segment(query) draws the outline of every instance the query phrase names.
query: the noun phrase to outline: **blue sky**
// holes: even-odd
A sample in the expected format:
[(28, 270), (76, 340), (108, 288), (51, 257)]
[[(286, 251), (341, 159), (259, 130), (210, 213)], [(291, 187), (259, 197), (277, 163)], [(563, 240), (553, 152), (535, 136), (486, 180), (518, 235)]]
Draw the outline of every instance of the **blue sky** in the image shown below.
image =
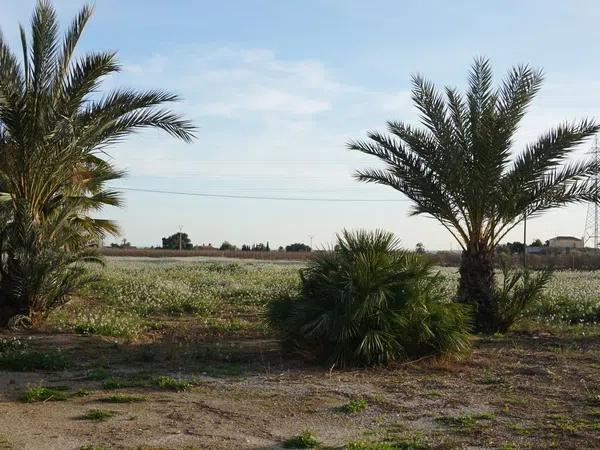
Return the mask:
[[(593, 1), (371, 1), (327, 0), (199, 1), (96, 0), (96, 12), (81, 43), (80, 51), (117, 49), (124, 71), (105, 82), (105, 87), (161, 88), (177, 92), (185, 100), (176, 106), (198, 125), (198, 139), (192, 144), (182, 144), (157, 131), (142, 132), (109, 151), (117, 165), (128, 170), (129, 176), (117, 185), (124, 187), (234, 195), (391, 200), (396, 202), (340, 203), (208, 198), (125, 192), (126, 205), (122, 210), (110, 209), (104, 213), (120, 223), (123, 236), (136, 245), (155, 245), (182, 226), (195, 243), (252, 243), (269, 241), (272, 247), (313, 239), (316, 246), (329, 243), (341, 228), (384, 228), (396, 232), (407, 248), (422, 241), (428, 249), (457, 249), (447, 232), (432, 219), (408, 216), (409, 205), (398, 192), (383, 187), (359, 184), (350, 177), (354, 169), (375, 164), (369, 157), (345, 151), (345, 141), (363, 137), (367, 129), (383, 129), (386, 120), (418, 121), (408, 96), (410, 74), (421, 72), (440, 85), (464, 87), (467, 71), (474, 56), (490, 57), (499, 80), (513, 64), (529, 63), (546, 71), (546, 83), (517, 135), (516, 150), (549, 127), (566, 120), (600, 116), (600, 63), (596, 55), (600, 34), (600, 3)], [(545, 240), (557, 234), (582, 236), (587, 206), (581, 205), (562, 209), (530, 222), (528, 236)], [(34, 0), (1, 0), (0, 29), (16, 47), (18, 23), (28, 24)], [(68, 24), (83, 2), (59, 0), (55, 2), (63, 25)], [(518, 227), (509, 239), (522, 239)]]

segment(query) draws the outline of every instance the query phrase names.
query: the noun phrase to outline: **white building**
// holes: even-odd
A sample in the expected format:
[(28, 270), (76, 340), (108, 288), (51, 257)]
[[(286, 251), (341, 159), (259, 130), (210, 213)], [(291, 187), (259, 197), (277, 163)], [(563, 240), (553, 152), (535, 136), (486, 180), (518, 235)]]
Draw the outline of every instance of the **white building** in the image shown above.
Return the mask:
[(554, 248), (572, 248), (583, 249), (584, 245), (583, 240), (575, 237), (569, 236), (556, 236), (548, 241), (549, 243), (549, 247)]

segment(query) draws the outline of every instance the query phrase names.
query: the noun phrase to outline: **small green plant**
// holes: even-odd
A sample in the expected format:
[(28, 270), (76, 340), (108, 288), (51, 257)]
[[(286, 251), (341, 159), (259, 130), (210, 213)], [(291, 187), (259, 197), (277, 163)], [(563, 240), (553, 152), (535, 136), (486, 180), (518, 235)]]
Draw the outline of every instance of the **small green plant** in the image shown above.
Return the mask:
[(512, 424), (511, 427), (511, 429), (515, 431), (517, 435), (523, 436), (528, 435), (530, 434), (530, 430), (524, 426), (520, 424)]
[(152, 384), (162, 389), (177, 391), (177, 392), (190, 390), (193, 387), (192, 383), (182, 380), (178, 380), (172, 377), (168, 376), (161, 376), (154, 379)]
[(431, 447), (426, 437), (423, 433), (411, 433), (394, 441), (394, 449), (401, 450), (427, 450), (431, 448)]
[(88, 392), (83, 390), (72, 391), (66, 386), (47, 387), (41, 386), (32, 386), (23, 393), (23, 400), (29, 403), (51, 401), (65, 401), (71, 398), (88, 395)]
[(344, 446), (344, 450), (397, 450), (398, 447), (388, 443), (383, 442), (379, 443), (378, 442), (358, 441), (352, 441)]
[(124, 394), (116, 394), (111, 396), (102, 398), (98, 401), (108, 403), (131, 403), (142, 402), (146, 401), (146, 397), (135, 396)]
[(318, 440), (315, 435), (312, 431), (307, 429), (303, 431), (298, 435), (291, 438), (287, 440), (283, 443), (283, 448), (295, 448), (299, 449), (304, 448), (314, 448), (320, 446), (321, 444)]
[(346, 413), (352, 414), (362, 412), (365, 410), (368, 404), (367, 400), (363, 399), (354, 399), (345, 404), (341, 408), (341, 410)]
[(504, 382), (503, 378), (499, 377), (490, 376), (483, 379), (482, 379), (481, 383), (485, 385), (500, 385), (504, 384)]
[(92, 409), (87, 411), (80, 417), (85, 420), (98, 421), (103, 421), (109, 418), (113, 417), (118, 414), (116, 411), (97, 409)]

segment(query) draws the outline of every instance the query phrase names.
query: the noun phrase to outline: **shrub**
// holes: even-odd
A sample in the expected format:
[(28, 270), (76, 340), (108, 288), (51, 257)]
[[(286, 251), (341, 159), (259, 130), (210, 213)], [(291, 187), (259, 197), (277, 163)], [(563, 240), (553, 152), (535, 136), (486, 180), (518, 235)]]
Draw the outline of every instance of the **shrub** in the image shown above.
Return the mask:
[(502, 275), (503, 281), (501, 286), (496, 288), (492, 297), (495, 319), (496, 331), (501, 333), (506, 332), (523, 313), (539, 299), (552, 276), (552, 271), (546, 270), (535, 273), (526, 270), (522, 270), (511, 268), (503, 261), (501, 264)]
[(284, 296), (270, 303), (267, 314), (269, 323), (282, 334), (284, 345), (307, 358), (339, 365), (368, 365), (428, 355), (462, 353), (469, 348), (469, 315), (465, 306), (445, 301), (440, 276), (434, 273), (430, 264), (420, 256), (400, 249), (393, 234), (379, 230), (374, 232), (360, 231), (354, 232), (344, 231), (337, 239), (336, 251), (316, 254), (301, 272), (302, 286), (299, 296)]

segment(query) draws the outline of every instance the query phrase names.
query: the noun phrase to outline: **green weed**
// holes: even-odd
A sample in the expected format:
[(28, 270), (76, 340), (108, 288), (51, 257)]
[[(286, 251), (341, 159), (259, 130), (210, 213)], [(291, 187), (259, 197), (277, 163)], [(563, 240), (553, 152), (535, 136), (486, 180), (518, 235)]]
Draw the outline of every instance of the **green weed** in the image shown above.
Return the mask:
[(387, 443), (382, 443), (363, 441), (352, 441), (344, 446), (344, 450), (397, 450), (397, 447)]
[(73, 391), (64, 386), (49, 387), (39, 386), (34, 386), (27, 389), (22, 396), (23, 401), (30, 403), (36, 402), (55, 401), (65, 401), (71, 399), (69, 398), (84, 396), (89, 394), (88, 392), (83, 390)]
[(116, 394), (111, 396), (102, 398), (98, 401), (108, 403), (131, 403), (142, 402), (146, 401), (146, 397), (135, 396), (124, 394)]
[(364, 399), (357, 399), (349, 401), (340, 408), (343, 412), (351, 414), (362, 412), (367, 408), (368, 402)]
[(98, 421), (103, 421), (109, 418), (113, 417), (118, 414), (118, 412), (109, 410), (96, 409), (92, 409), (87, 411), (80, 417), (85, 420)]
[(190, 382), (179, 380), (169, 376), (161, 376), (153, 379), (153, 385), (154, 385), (162, 389), (177, 391), (177, 392), (190, 390), (194, 386)]
[(314, 448), (320, 446), (321, 444), (318, 440), (313, 432), (309, 430), (303, 430), (300, 434), (289, 439), (284, 442), (283, 445), (284, 448)]

